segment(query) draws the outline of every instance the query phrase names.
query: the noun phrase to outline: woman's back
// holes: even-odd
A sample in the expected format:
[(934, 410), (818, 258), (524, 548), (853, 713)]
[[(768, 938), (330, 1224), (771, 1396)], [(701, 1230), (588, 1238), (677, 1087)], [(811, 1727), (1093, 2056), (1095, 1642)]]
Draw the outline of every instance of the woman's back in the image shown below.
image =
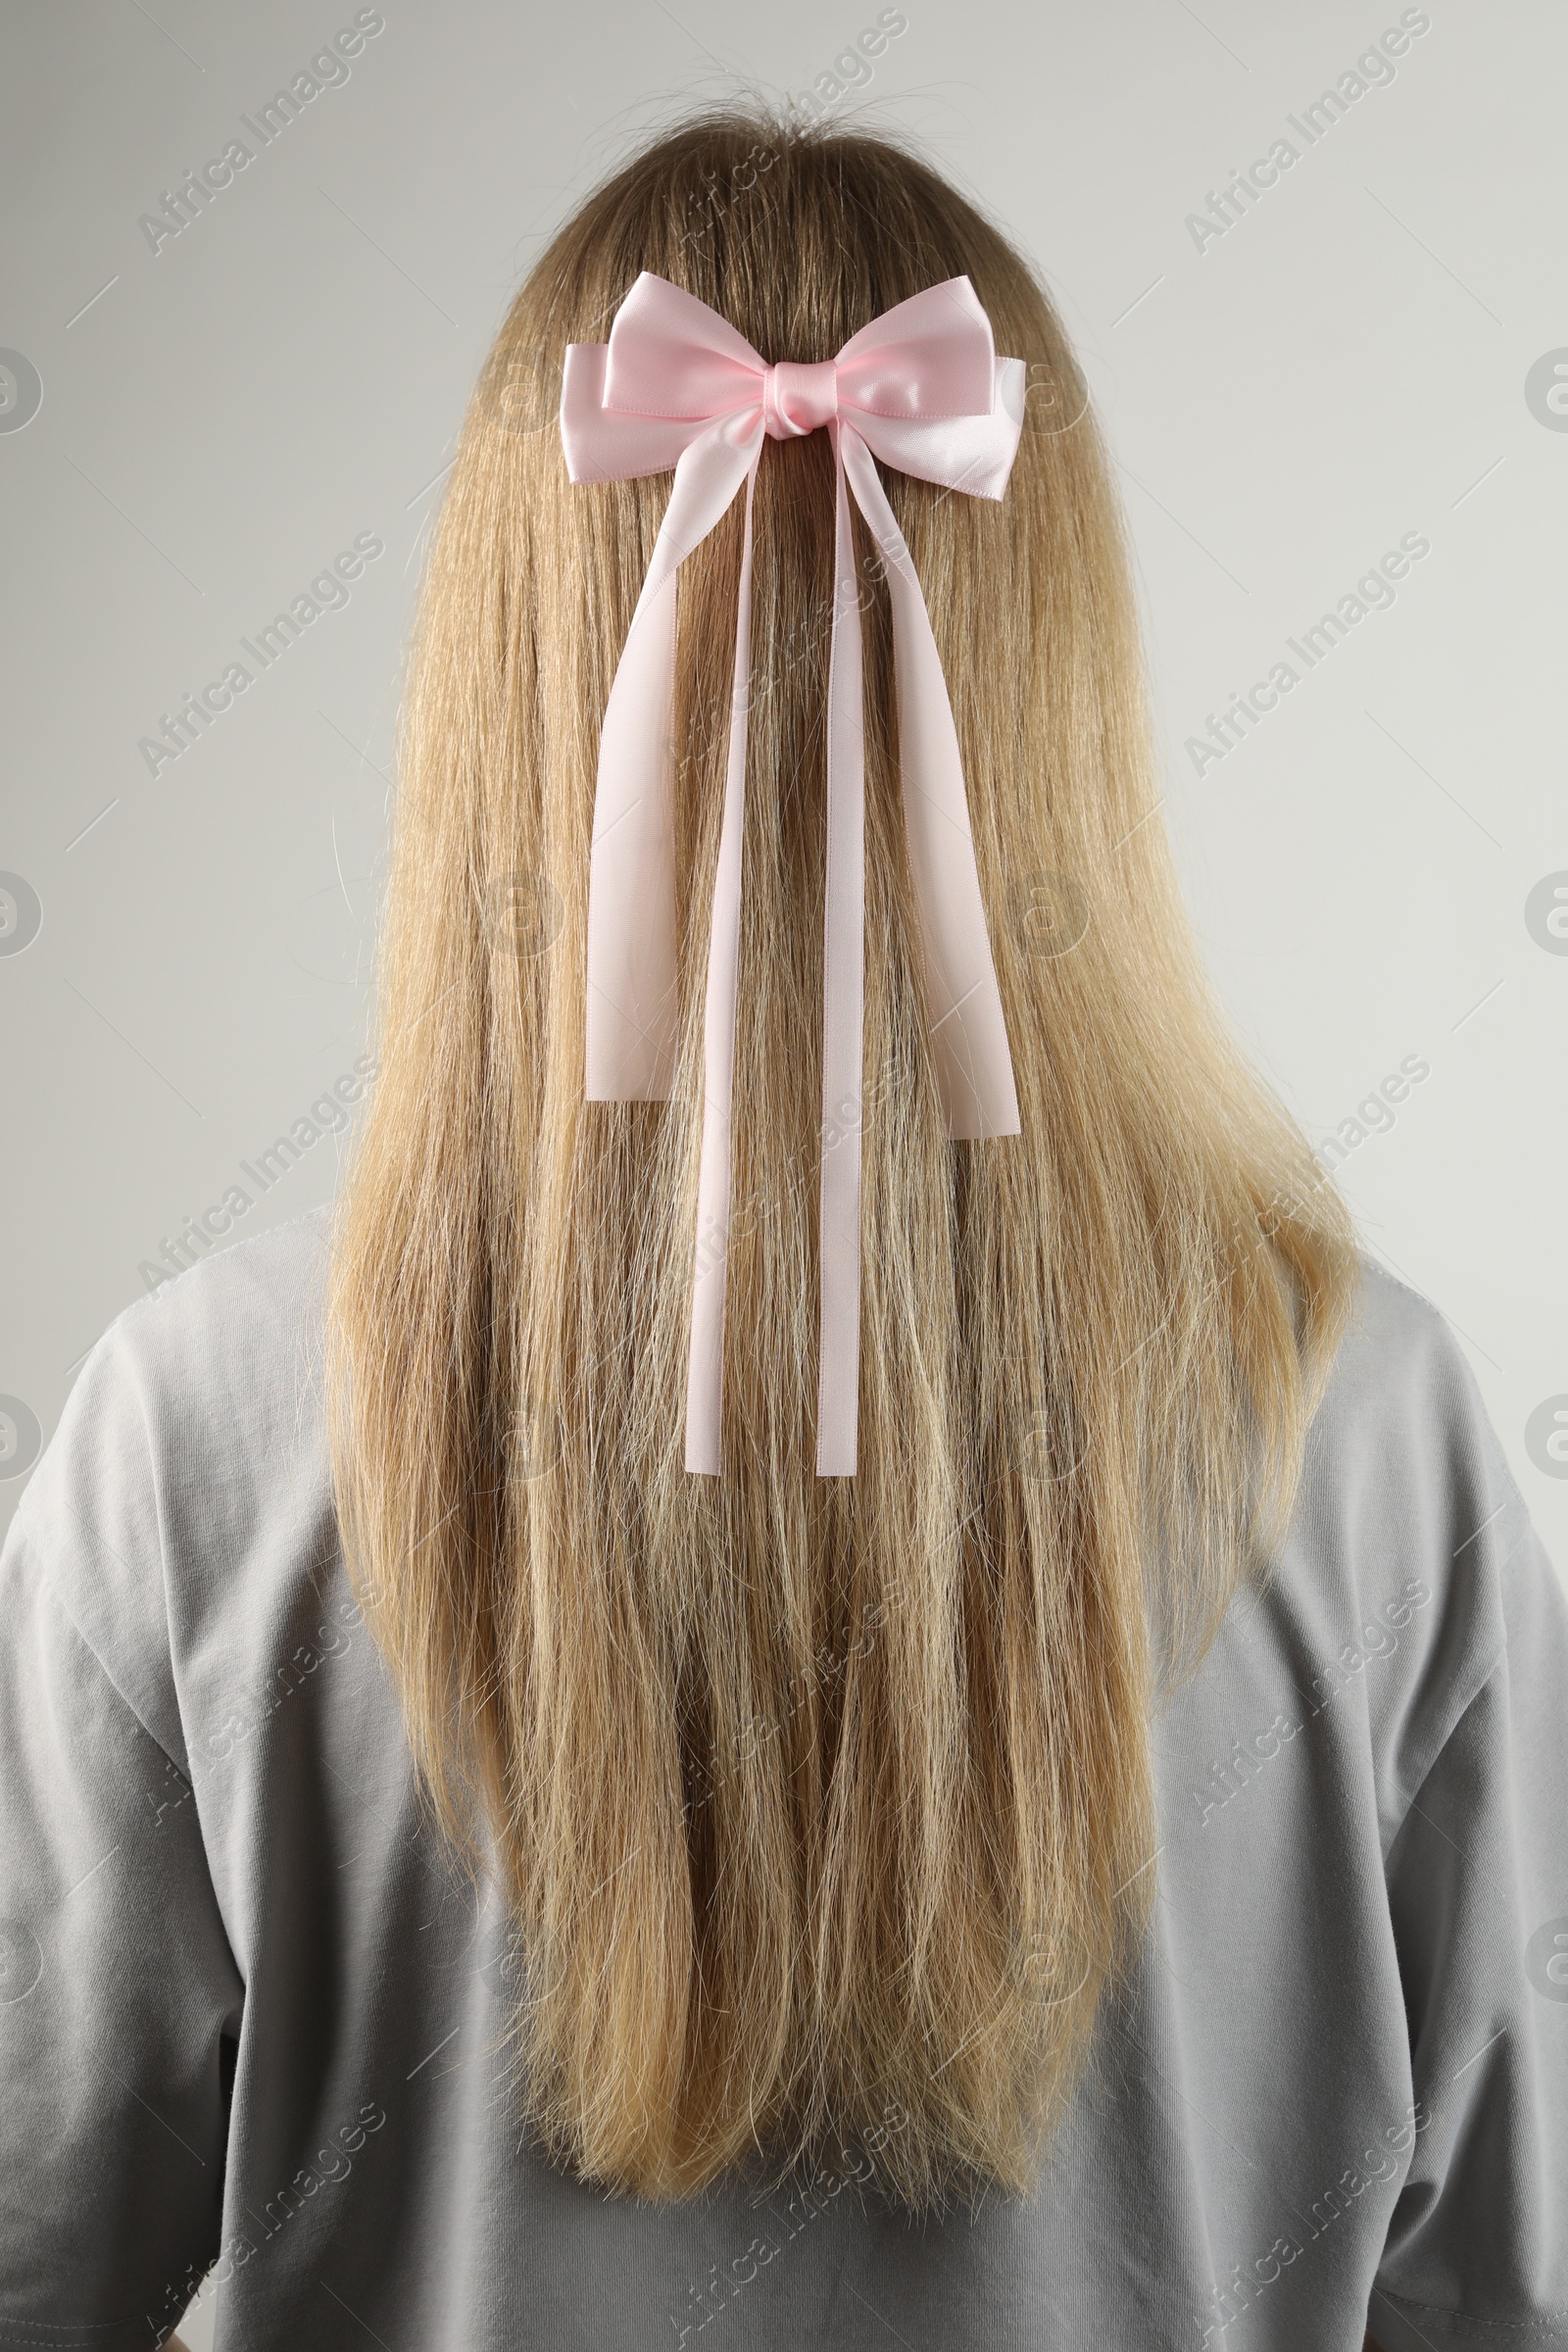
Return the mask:
[(1032, 2196), (918, 2223), (878, 2200), (877, 2131), (837, 2168), (754, 2205), (740, 2178), (684, 2206), (607, 2197), (533, 2154), (504, 2055), (519, 1978), (500, 1906), (475, 1896), (420, 1812), (397, 1697), (345, 1578), (321, 1415), (325, 1219), (311, 1216), (208, 1261), (122, 1317), (88, 1360), (5, 1549), (0, 1781), (7, 1816), (0, 2034), (0, 2339), (128, 2347), (174, 2321), (216, 2256), (221, 2344), (504, 2347), (780, 2346), (1246, 2346), (1353, 2352), (1367, 2319), (1387, 2352), (1492, 2341), (1527, 2312), (1534, 2345), (1568, 2344), (1568, 1853), (1557, 1804), (1568, 1778), (1568, 1613), (1454, 1347), (1432, 1309), (1374, 1268), (1312, 1427), (1293, 1527), (1271, 1580), (1238, 1598), (1204, 1663), (1155, 1719), (1155, 1925), (1125, 1992), (1099, 2019), (1091, 2061)]

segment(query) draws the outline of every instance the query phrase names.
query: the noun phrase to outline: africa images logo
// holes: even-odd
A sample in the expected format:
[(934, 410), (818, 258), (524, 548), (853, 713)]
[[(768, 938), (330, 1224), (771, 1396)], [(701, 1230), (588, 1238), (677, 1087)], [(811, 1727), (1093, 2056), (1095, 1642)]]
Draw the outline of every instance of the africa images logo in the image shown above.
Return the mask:
[(1568, 431), (1568, 348), (1557, 348), (1544, 353), (1535, 362), (1526, 375), (1524, 388), (1527, 406), (1537, 421), (1554, 431)]
[(141, 214), (138, 224), (154, 256), (192, 225), (248, 166), (289, 128), (323, 91), (340, 87), (351, 78), (350, 60), (359, 57), (368, 41), (385, 29), (385, 20), (377, 8), (361, 8), (350, 26), (343, 27), (269, 100), (238, 120), (247, 136), (231, 135), (220, 155), (211, 158), (197, 171), (186, 170), (178, 185), (160, 191), (160, 210)]
[(0, 348), (0, 432), (18, 431), (29, 423), (41, 405), (42, 385), (38, 371), (24, 355), (12, 349)]

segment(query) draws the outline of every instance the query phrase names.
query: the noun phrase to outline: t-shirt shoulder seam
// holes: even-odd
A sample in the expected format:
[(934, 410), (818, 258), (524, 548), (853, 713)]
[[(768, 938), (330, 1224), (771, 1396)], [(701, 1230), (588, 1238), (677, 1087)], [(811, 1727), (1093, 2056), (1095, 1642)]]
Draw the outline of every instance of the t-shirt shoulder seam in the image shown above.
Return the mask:
[(156, 1315), (165, 1305), (166, 1296), (187, 1289), (200, 1289), (203, 1271), (292, 1242), (302, 1247), (308, 1238), (317, 1250), (330, 1240), (332, 1202), (316, 1205), (255, 1232), (235, 1235), (167, 1277), (150, 1292), (130, 1299), (107, 1327), (103, 1337), (144, 1318), (149, 1310)]
[[(39, 1584), (95, 1662), (98, 1669), (141, 1729), (183, 1778), (189, 1779), (188, 1769), (172, 1752), (148, 1723), (60, 1591), (58, 1580), (46, 1573), (47, 1550), (38, 1541), (26, 1508), (33, 1490), (31, 1481), (19, 1505), (15, 1523), (21, 1540), (27, 1543), (45, 1568)], [(143, 1389), (133, 1364), (127, 1367), (129, 1393), (133, 1396), (148, 1469), (152, 1479), (158, 1535), (155, 1574), (158, 1592), (158, 1620), (163, 1636), (163, 1654), (172, 1668), (169, 1624), (167, 1550), (164, 1540), (164, 1502), (156, 1473), (156, 1455)], [(106, 1347), (127, 1315), (147, 1300), (134, 1302), (104, 1335), (98, 1346)]]
[(188, 1769), (169, 1748), (126, 1691), (98, 1647), (84, 1630), (76, 1615), (51, 1579), (44, 1575), (39, 1581), (39, 1591), (59, 1613), (133, 1720), (183, 1780), (189, 1781)]
[(1370, 1336), (1376, 1313), (1375, 1298), (1379, 1291), (1396, 1296), (1404, 1310), (1415, 1309), (1407, 1328), (1413, 1333), (1418, 1327), (1427, 1346), (1435, 1342), (1451, 1368), (1470, 1370), (1455, 1328), (1433, 1298), (1391, 1270), (1381, 1259), (1363, 1253), (1359, 1260), (1360, 1284), (1353, 1311), (1354, 1327)]
[(1432, 1317), (1447, 1326), (1442, 1311), (1431, 1298), (1391, 1269), (1382, 1259), (1363, 1252), (1359, 1260), (1363, 1280), (1368, 1273), (1373, 1274), (1401, 1293)]
[(1401, 1814), (1387, 1839), (1384, 1856), (1387, 1862), (1407, 1826), (1422, 1793), (1441, 1760), (1470, 1714), (1506, 1663), (1509, 1651), (1505, 1635), (1486, 1655), (1484, 1663), (1467, 1678), (1470, 1686), (1446, 1718), (1446, 1727), (1424, 1756)]
[(1467, 2312), (1459, 2307), (1433, 2304), (1406, 2297), (1392, 2289), (1377, 2286), (1376, 2294), (1407, 2310), (1462, 2324), (1467, 2328), (1494, 2328), (1521, 2330), (1555, 2325), (1568, 2320), (1568, 2307), (1541, 2311), (1521, 2320), (1495, 2319)]

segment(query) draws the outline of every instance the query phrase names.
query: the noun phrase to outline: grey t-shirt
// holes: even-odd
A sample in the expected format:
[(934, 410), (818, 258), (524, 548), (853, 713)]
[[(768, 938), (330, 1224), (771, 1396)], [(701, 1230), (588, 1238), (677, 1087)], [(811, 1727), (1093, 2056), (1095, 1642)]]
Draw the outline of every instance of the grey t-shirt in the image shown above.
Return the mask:
[(89, 1358), (25, 1494), (0, 1568), (0, 2343), (110, 2352), (156, 2343), (216, 2258), (220, 2347), (476, 2352), (855, 2348), (1357, 2352), (1366, 2319), (1385, 2348), (1568, 2346), (1568, 1610), (1446, 1327), (1425, 1303), (1375, 1270), (1314, 1428), (1296, 1524), (1273, 1583), (1237, 1603), (1212, 1653), (1155, 1727), (1160, 1820), (1156, 1925), (1126, 1999), (1102, 2018), (1094, 2060), (1033, 2196), (913, 2226), (840, 2172), (758, 2207), (736, 2186), (675, 2211), (604, 2196), (540, 2162), (502, 2082), (510, 1979), (500, 1907), (468, 1893), (420, 1822), (395, 1697), (349, 1592), (338, 1546), (319, 1414), (320, 1295), (327, 1227), (318, 1213), (215, 1257), (122, 1315)]

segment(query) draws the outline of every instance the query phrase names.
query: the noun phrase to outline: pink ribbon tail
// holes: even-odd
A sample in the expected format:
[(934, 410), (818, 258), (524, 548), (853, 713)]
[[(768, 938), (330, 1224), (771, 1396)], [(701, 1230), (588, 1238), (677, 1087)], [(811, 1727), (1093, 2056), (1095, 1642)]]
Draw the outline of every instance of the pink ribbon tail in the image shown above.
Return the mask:
[(864, 884), (863, 867), (864, 763), (861, 626), (845, 463), (846, 444), (856, 437), (842, 420), (829, 428), (835, 455), (835, 574), (828, 697), (824, 922), (824, 992), (819, 1239), (819, 1374), (817, 1476), (854, 1476), (857, 1462), (860, 1304), (860, 1222), (862, 1101)]
[(1011, 1061), (976, 862), (965, 784), (955, 722), (939, 654), (916, 573), (863, 439), (845, 432), (845, 466), (856, 500), (885, 561), (892, 609), (901, 769), (908, 856), (925, 966), (929, 1034), (949, 1134), (955, 1140), (1017, 1134), (1020, 1124)]
[(762, 439), (760, 416), (743, 415), (722, 417), (693, 436), (676, 464), (674, 484), (608, 701), (601, 735), (593, 828), (588, 907), (585, 1096), (589, 1101), (668, 1100), (674, 1080), (678, 1018), (672, 765), (676, 579), (680, 564), (719, 520), (755, 462)]
[(747, 473), (742, 564), (738, 596), (734, 674), (723, 808), (713, 895), (704, 1023), (704, 1103), (687, 1398), (685, 1466), (688, 1472), (716, 1476), (721, 1470), (722, 1363), (732, 1196), (732, 1126), (733, 1073), (742, 894), (742, 858), (749, 724), (753, 511), (757, 458)]

